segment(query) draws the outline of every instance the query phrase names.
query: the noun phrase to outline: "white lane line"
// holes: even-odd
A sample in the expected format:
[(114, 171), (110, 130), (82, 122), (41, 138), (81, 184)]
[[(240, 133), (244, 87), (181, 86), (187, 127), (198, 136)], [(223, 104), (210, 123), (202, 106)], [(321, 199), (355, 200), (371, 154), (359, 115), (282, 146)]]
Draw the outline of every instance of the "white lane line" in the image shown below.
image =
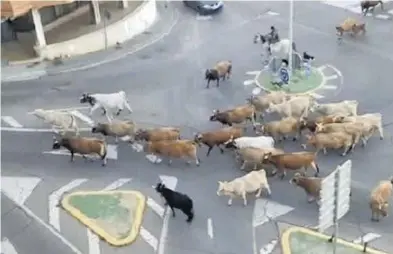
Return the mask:
[[(46, 223), (36, 215), (27, 207), (23, 204), (18, 204), (21, 209), (30, 217), (31, 217), (48, 230), (67, 246), (76, 254), (84, 254), (76, 247), (64, 237), (55, 229)], [(4, 195), (11, 199), (13, 199), (12, 198), (8, 196), (8, 194), (3, 192)]]
[(364, 243), (366, 243), (379, 238), (381, 237), (381, 235), (374, 233), (368, 233), (365, 235), (360, 237), (353, 241), (353, 243), (359, 244)]
[(18, 254), (18, 253), (13, 245), (7, 238), (3, 238), (1, 244), (1, 253), (4, 254)]
[(325, 69), (326, 68), (328, 67), (325, 65), (323, 65), (317, 68), (317, 70), (321, 72), (323, 72)]
[(76, 110), (74, 110), (69, 113), (73, 114), (76, 117), (83, 121), (91, 126), (95, 125), (94, 124), (94, 121), (90, 118), (88, 117)]
[(12, 127), (17, 128), (22, 128), (23, 126), (12, 117), (10, 116), (2, 116), (1, 119), (5, 122)]
[(156, 214), (162, 218), (164, 217), (164, 215), (165, 209), (152, 199), (150, 198), (147, 199), (147, 204)]
[(251, 75), (254, 76), (259, 75), (261, 71), (250, 71), (246, 72), (247, 75)]
[(281, 15), (279, 13), (271, 11), (269, 11), (265, 14), (269, 15), (274, 16)]
[(387, 14), (377, 14), (375, 17), (378, 19), (387, 20), (391, 18), (391, 16)]
[[(158, 241), (156, 237), (155, 237), (148, 231), (143, 227), (141, 227), (140, 234), (143, 239), (153, 248), (155, 252), (157, 251), (158, 243)], [(91, 254), (93, 254), (92, 252)]]
[[(35, 132), (48, 133), (52, 133), (54, 132), (53, 129), (49, 129), (35, 128), (24, 128), (6, 127), (0, 127), (1, 132), (2, 131), (15, 132)], [(82, 132), (91, 132), (91, 128), (79, 128), (79, 131)]]
[(316, 93), (310, 93), (310, 95), (317, 99), (325, 98), (323, 97), (325, 96)]
[(321, 87), (321, 89), (328, 90), (336, 90), (337, 88), (337, 86), (333, 85), (325, 85)]
[(209, 235), (210, 239), (213, 239), (214, 235), (213, 230), (213, 225), (212, 220), (213, 219), (209, 218), (207, 220), (207, 229), (208, 237)]
[(338, 78), (338, 75), (332, 75), (330, 76), (326, 76), (325, 79), (326, 81), (333, 80)]
[[(167, 206), (165, 213), (164, 214), (163, 224), (160, 236), (157, 254), (165, 254), (166, 240), (167, 240), (168, 230), (170, 216), (170, 208), (169, 210)], [(169, 189), (175, 190), (178, 181), (176, 177), (166, 176), (162, 175), (161, 174), (160, 179)]]
[(392, 15), (393, 15), (393, 9), (392, 9), (387, 12)]
[(206, 20), (210, 20), (214, 18), (210, 15), (197, 15), (196, 18), (196, 20), (201, 20), (205, 21)]
[(56, 230), (60, 231), (60, 210), (58, 206), (61, 198), (64, 193), (73, 189), (85, 182), (89, 180), (86, 179), (76, 179), (65, 185), (61, 187), (61, 188), (54, 192), (49, 196), (49, 222)]
[(130, 140), (131, 138), (131, 137), (127, 135), (128, 136), (121, 137), (120, 139), (125, 142)]
[(6, 192), (16, 204), (23, 204), (31, 194), (35, 188), (40, 182), (41, 180), (40, 178), (32, 177), (1, 177), (1, 191)]
[[(117, 160), (118, 157), (117, 152), (117, 146), (115, 145), (107, 145), (107, 159), (116, 160)], [(68, 150), (62, 149), (63, 150), (59, 150), (45, 151), (41, 153), (46, 154), (63, 155), (70, 156), (70, 152)], [(96, 159), (100, 157), (97, 155), (86, 155), (86, 157)], [(82, 155), (78, 154), (74, 154), (74, 156), (82, 157)]]
[[(87, 236), (88, 240), (89, 254), (100, 254), (100, 244), (99, 246), (100, 241), (99, 237), (88, 228), (87, 229)], [(115, 190), (119, 188), (133, 179), (130, 178), (122, 178), (113, 182), (104, 188), (103, 191), (108, 191)]]
[(260, 249), (260, 254), (268, 254), (272, 253), (272, 252), (277, 244), (278, 242), (277, 240), (273, 240), (267, 244)]
[(245, 80), (243, 83), (244, 86), (248, 86), (254, 84), (255, 82), (255, 80)]
[[(88, 109), (91, 107), (87, 106), (83, 106), (79, 107), (72, 107), (68, 108), (54, 109), (47, 109), (45, 110), (52, 111), (66, 111), (81, 110)], [(26, 113), (30, 115), (34, 114), (34, 111), (30, 111), (30, 112)]]

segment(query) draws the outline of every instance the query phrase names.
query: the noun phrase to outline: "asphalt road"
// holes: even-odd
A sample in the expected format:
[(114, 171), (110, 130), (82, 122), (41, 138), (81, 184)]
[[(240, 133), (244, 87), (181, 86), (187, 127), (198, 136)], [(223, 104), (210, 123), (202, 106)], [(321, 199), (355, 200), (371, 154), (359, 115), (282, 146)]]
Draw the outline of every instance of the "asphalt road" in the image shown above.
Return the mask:
[[(119, 61), (84, 71), (43, 78), (39, 80), (2, 84), (2, 115), (12, 116), (26, 128), (40, 128), (44, 126), (26, 113), (36, 108), (60, 108), (79, 107), (78, 98), (84, 92), (111, 92), (123, 89), (127, 94), (134, 113), (122, 117), (152, 125), (173, 125), (182, 127), (182, 136), (191, 138), (194, 132), (218, 128), (218, 124), (208, 122), (212, 109), (223, 109), (244, 103), (252, 88), (243, 86), (243, 81), (250, 78), (245, 72), (261, 69), (260, 48), (252, 43), (253, 33), (267, 31), (272, 23), (277, 27), (282, 37), (288, 32), (288, 6), (283, 2), (227, 2), (224, 11), (211, 19), (200, 20), (193, 12), (184, 9), (180, 2), (174, 2), (175, 7), (181, 10), (180, 19), (170, 35), (156, 44)], [(178, 160), (171, 166), (150, 164), (143, 155), (122, 144), (117, 147), (118, 159), (109, 161), (107, 168), (103, 168), (97, 163), (84, 163), (81, 159), (70, 165), (67, 157), (41, 154), (51, 148), (52, 135), (44, 133), (3, 132), (2, 137), (2, 176), (25, 176), (41, 178), (41, 182), (25, 203), (36, 214), (48, 221), (48, 194), (75, 179), (89, 179), (74, 189), (102, 188), (118, 178), (133, 178), (131, 182), (120, 188), (137, 188), (156, 198), (155, 194), (148, 191), (148, 187), (156, 182), (160, 175), (176, 176), (178, 180), (177, 189), (190, 195), (195, 200), (196, 218), (192, 225), (187, 225), (181, 215), (170, 221), (165, 253), (249, 253), (253, 252), (252, 229), (253, 197), (247, 207), (242, 207), (241, 202), (234, 202), (233, 207), (226, 207), (227, 198), (216, 197), (217, 180), (232, 180), (241, 174), (228, 153), (222, 155), (214, 150), (209, 158), (205, 157), (205, 147), (199, 152), (203, 164), (198, 168), (193, 165), (188, 167)], [(294, 37), (300, 51), (306, 50), (317, 57), (317, 64), (332, 64), (340, 70), (344, 77), (344, 84), (320, 101), (339, 101), (345, 99), (356, 99), (360, 102), (359, 113), (380, 112), (384, 115), (385, 131), (385, 141), (373, 138), (365, 149), (359, 148), (345, 159), (333, 153), (318, 158), (323, 176), (347, 159), (353, 159), (352, 183), (353, 193), (350, 213), (342, 219), (340, 231), (345, 238), (354, 239), (365, 233), (374, 232), (384, 236), (370, 244), (392, 253), (392, 221), (387, 218), (382, 223), (371, 223), (367, 200), (370, 189), (381, 179), (385, 179), (391, 175), (390, 165), (392, 161), (389, 152), (392, 145), (392, 117), (388, 112), (392, 107), (390, 74), (393, 57), (391, 21), (367, 19), (368, 32), (365, 38), (352, 39), (346, 36), (343, 45), (337, 45), (333, 26), (349, 16), (345, 11), (318, 3), (296, 2), (295, 9)], [(278, 219), (291, 223), (303, 225), (316, 224), (317, 208), (306, 203), (303, 191), (290, 186), (287, 181), (271, 179), (272, 201), (295, 209)], [(221, 59), (230, 59), (234, 62), (233, 77), (218, 88), (204, 89), (203, 71)], [(89, 249), (82, 226), (76, 231), (77, 225), (67, 225), (73, 221), (69, 219), (61, 224), (61, 232), (84, 253)], [(274, 228), (267, 222), (256, 229), (257, 249), (276, 237)], [(299, 145), (288, 142), (283, 145), (287, 151), (299, 150)], [(207, 221), (210, 217), (214, 234), (211, 238), (207, 232)], [(146, 243), (141, 243), (135, 250), (147, 251)], [(101, 253), (112, 253), (111, 249), (102, 244)], [(162, 223), (153, 218), (149, 218), (146, 223)], [(267, 13), (269, 9), (279, 14), (275, 16)]]

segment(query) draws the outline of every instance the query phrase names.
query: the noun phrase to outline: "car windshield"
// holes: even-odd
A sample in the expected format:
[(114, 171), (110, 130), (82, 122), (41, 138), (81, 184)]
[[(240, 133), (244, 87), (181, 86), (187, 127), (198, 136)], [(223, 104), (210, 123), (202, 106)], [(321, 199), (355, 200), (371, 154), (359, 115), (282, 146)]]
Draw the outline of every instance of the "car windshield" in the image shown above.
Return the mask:
[(213, 5), (219, 2), (217, 1), (211, 1), (208, 0), (204, 1), (198, 1), (203, 5)]

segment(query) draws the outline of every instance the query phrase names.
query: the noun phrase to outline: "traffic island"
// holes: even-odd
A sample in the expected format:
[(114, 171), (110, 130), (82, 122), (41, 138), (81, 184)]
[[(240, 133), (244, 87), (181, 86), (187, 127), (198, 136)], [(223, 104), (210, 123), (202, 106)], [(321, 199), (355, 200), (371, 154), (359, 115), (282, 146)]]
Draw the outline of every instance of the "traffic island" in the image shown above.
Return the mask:
[(256, 82), (258, 86), (266, 91), (270, 92), (274, 91), (283, 90), (289, 93), (296, 94), (301, 94), (314, 91), (323, 86), (324, 80), (324, 76), (322, 72), (316, 68), (311, 68), (309, 76), (305, 75), (304, 71), (298, 70), (294, 71), (291, 79), (289, 84), (285, 84), (281, 87), (273, 83), (277, 82), (280, 78), (276, 74), (272, 74), (267, 70), (262, 70), (256, 78)]
[[(330, 236), (319, 233), (309, 229), (298, 227), (290, 227), (284, 232), (281, 238), (281, 242), (282, 246), (283, 254), (315, 254), (313, 253), (322, 254), (328, 254), (333, 253), (333, 248), (334, 246), (332, 242), (329, 242)], [(363, 252), (363, 245), (355, 244), (341, 239), (337, 239), (336, 254), (359, 254), (363, 253), (378, 254), (388, 254), (388, 253), (380, 251), (367, 247), (366, 252)]]
[(111, 245), (118, 246), (128, 245), (135, 241), (139, 233), (141, 226), (146, 203), (146, 198), (142, 193), (135, 191), (87, 191), (70, 193), (64, 196), (61, 201), (62, 208)]

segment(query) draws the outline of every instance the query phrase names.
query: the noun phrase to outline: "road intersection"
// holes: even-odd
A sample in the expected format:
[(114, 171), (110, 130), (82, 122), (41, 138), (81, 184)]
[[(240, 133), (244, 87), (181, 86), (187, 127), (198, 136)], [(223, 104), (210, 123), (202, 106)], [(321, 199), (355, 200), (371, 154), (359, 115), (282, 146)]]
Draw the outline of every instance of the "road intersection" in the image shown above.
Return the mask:
[[(265, 211), (282, 215), (275, 219), (299, 225), (316, 225), (317, 208), (305, 202), (304, 193), (283, 181), (271, 179), (273, 198), (258, 200), (256, 205), (251, 203), (246, 208), (236, 201), (232, 207), (227, 207), (225, 198), (216, 197), (217, 181), (233, 179), (241, 174), (229, 154), (220, 155), (216, 150), (207, 159), (201, 151), (201, 168), (184, 167), (182, 162), (174, 162), (173, 167), (152, 164), (146, 160), (143, 154), (133, 151), (127, 144), (121, 143), (116, 146), (116, 159), (109, 161), (107, 168), (78, 159), (71, 165), (66, 157), (42, 153), (50, 151), (53, 134), (38, 131), (49, 128), (27, 113), (37, 108), (54, 109), (71, 108), (96, 122), (103, 116), (89, 116), (86, 108), (81, 108), (78, 99), (83, 92), (109, 92), (122, 89), (127, 93), (134, 113), (122, 115), (121, 119), (130, 119), (152, 125), (173, 125), (181, 127), (185, 137), (191, 138), (195, 132), (217, 128), (216, 124), (208, 122), (208, 117), (214, 108), (227, 108), (243, 103), (252, 90), (252, 86), (243, 86), (244, 80), (252, 78), (247, 72), (253, 72), (261, 68), (259, 47), (251, 43), (254, 32), (268, 31), (270, 25), (275, 24), (281, 34), (287, 34), (287, 6), (280, 2), (272, 4), (270, 11), (280, 15), (269, 15), (262, 2), (228, 2), (222, 15), (204, 20), (199, 20), (184, 10), (170, 36), (133, 56), (117, 61), (114, 65), (102, 66), (86, 71), (47, 77), (32, 81), (7, 84), (2, 88), (2, 115), (12, 117), (20, 126), (12, 126), (10, 118), (2, 118), (2, 127), (31, 130), (25, 132), (2, 128), (2, 177), (30, 177), (40, 180), (23, 204), (55, 229), (58, 225), (49, 218), (50, 196), (56, 197), (69, 186), (74, 187), (69, 190), (103, 189), (117, 182), (125, 182), (119, 189), (134, 189), (141, 190), (158, 204), (163, 204), (150, 187), (163, 175), (176, 177), (178, 181), (176, 188), (194, 198), (196, 209), (196, 219), (189, 227), (182, 218), (169, 219), (166, 240), (160, 242), (163, 220), (150, 208), (144, 226), (157, 239), (158, 251), (160, 243), (166, 248), (164, 253), (253, 253), (252, 235), (254, 230), (257, 250), (278, 240), (273, 223), (263, 219)], [(371, 30), (366, 41), (348, 41), (338, 47), (332, 25), (332, 19), (336, 22), (346, 16), (332, 7), (327, 11), (330, 21), (318, 12), (327, 6), (315, 3), (296, 3), (295, 39), (300, 49), (305, 49), (317, 57), (316, 63), (329, 64), (340, 71), (344, 78), (344, 84), (336, 89), (326, 90), (322, 101), (357, 99), (360, 103), (360, 112), (382, 112), (385, 124), (393, 120), (387, 113), (391, 108), (389, 67), (393, 58), (393, 52), (386, 41), (381, 42), (377, 39), (382, 35), (387, 35), (383, 29), (390, 24), (379, 24), (375, 31)], [(374, 232), (383, 236), (371, 244), (391, 252), (389, 240), (392, 236), (390, 222), (376, 224), (369, 222), (369, 211), (366, 204), (369, 191), (377, 181), (388, 176), (391, 162), (389, 155), (391, 126), (386, 126), (387, 141), (372, 140), (366, 150), (360, 149), (348, 157), (354, 162), (353, 179), (353, 198), (351, 212), (342, 219), (342, 236), (353, 239), (367, 233)], [(203, 70), (222, 58), (234, 61), (234, 76), (219, 88), (204, 89)], [(86, 229), (60, 211), (60, 232), (84, 253), (98, 250), (89, 243)], [(99, 242), (101, 253), (115, 253), (134, 250), (152, 253), (155, 249), (141, 238), (137, 243), (122, 250), (115, 250), (103, 242)], [(325, 176), (343, 161), (341, 157), (333, 155), (319, 158), (322, 171)], [(264, 223), (253, 228), (253, 213)], [(90, 129), (89, 121), (84, 121), (79, 116), (81, 128)], [(284, 147), (290, 151), (300, 150), (297, 146), (287, 143)], [(371, 76), (368, 71), (371, 60), (377, 68)], [(327, 70), (326, 76), (337, 75), (331, 70)], [(155, 61), (156, 52), (160, 52), (160, 61)], [(373, 162), (377, 155), (379, 164), (377, 168)], [(6, 235), (11, 244), (14, 238)], [(380, 89), (370, 88), (372, 84)]]

